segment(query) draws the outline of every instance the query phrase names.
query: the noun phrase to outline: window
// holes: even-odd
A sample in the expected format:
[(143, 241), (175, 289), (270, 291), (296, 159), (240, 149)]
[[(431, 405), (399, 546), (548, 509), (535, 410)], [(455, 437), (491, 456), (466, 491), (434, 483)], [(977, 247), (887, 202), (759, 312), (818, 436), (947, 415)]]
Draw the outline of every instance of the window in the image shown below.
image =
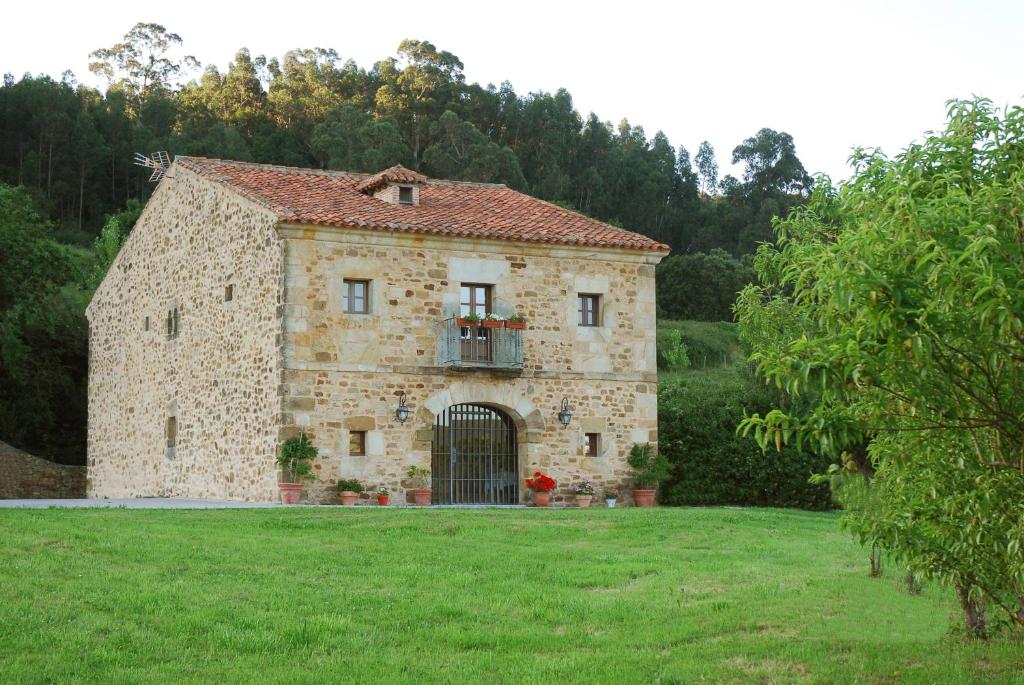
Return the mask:
[(362, 280), (344, 279), (343, 286), (343, 309), (345, 313), (356, 314), (366, 314), (370, 312), (369, 297), (370, 281), (366, 280)]
[(149, 331), (150, 329), (150, 320), (149, 316), (145, 316), (144, 319), (144, 331)]
[(413, 193), (413, 188), (410, 186), (399, 186), (398, 193), (398, 200), (399, 204), (411, 205), (414, 204)]
[(168, 310), (166, 322), (166, 331), (168, 339), (174, 339), (178, 336), (180, 319), (179, 321), (179, 311), (177, 307)]
[(587, 445), (587, 449), (586, 456), (591, 457), (595, 457), (599, 456), (600, 442), (600, 433), (587, 433), (585, 434)]
[(578, 297), (578, 326), (600, 326), (600, 296), (592, 294), (580, 294)]
[(233, 301), (234, 289), (233, 284), (229, 284), (225, 286), (224, 295), (224, 301), (229, 302)]
[(365, 456), (366, 452), (366, 431), (350, 431), (349, 436), (349, 456)]
[(482, 319), (491, 312), (492, 300), (491, 286), (482, 284), (467, 284), (461, 284), (460, 315), (464, 317), (472, 313), (474, 313)]
[(165, 435), (166, 439), (166, 455), (168, 459), (173, 459), (175, 455), (177, 432), (177, 424), (175, 416), (169, 416), (166, 421)]

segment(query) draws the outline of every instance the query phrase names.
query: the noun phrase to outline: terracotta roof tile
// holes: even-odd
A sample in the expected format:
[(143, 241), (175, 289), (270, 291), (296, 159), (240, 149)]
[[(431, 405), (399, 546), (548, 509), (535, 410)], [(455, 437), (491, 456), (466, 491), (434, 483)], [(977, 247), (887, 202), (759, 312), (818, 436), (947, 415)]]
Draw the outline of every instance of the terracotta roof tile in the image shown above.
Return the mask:
[[(513, 190), (503, 185), (435, 180), (399, 165), (374, 175), (287, 167), (194, 157), (176, 157), (176, 164), (223, 184), (268, 207), (284, 222), (428, 234), (442, 236), (497, 239), (555, 244), (668, 252), (668, 247), (642, 235), (621, 229)], [(421, 184), (419, 205), (397, 205), (367, 195), (390, 182)]]

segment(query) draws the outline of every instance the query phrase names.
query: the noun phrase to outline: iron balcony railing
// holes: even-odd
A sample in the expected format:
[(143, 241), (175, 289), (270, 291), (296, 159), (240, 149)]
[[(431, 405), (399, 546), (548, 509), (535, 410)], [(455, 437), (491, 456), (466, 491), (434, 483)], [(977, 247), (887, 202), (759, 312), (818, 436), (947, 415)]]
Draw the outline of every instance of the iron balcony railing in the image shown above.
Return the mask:
[(474, 325), (463, 325), (464, 321), (452, 316), (439, 322), (438, 363), (442, 366), (522, 369), (523, 365), (523, 331), (519, 329), (507, 328), (504, 322), (499, 322), (501, 327), (487, 327), (482, 323)]

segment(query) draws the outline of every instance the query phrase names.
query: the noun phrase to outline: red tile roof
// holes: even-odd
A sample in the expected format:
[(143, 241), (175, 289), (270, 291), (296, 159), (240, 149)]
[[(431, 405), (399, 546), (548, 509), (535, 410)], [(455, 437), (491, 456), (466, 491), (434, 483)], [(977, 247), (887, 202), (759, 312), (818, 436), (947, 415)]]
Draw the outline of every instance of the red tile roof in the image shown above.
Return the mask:
[[(274, 211), (282, 222), (418, 233), (459, 238), (487, 238), (529, 242), (652, 251), (668, 251), (668, 247), (642, 235), (621, 229), (513, 190), (503, 185), (429, 179), (416, 172), (397, 166), (375, 175), (287, 167), (195, 157), (176, 157), (176, 164), (227, 186)], [(389, 182), (420, 183), (420, 202), (416, 206), (393, 204), (373, 197), (365, 189), (382, 180), (385, 186)]]
[(429, 181), (427, 177), (415, 171), (407, 169), (401, 165), (395, 165), (370, 177), (356, 186), (359, 191), (368, 194), (373, 194), (378, 190), (392, 183), (405, 184), (421, 184)]

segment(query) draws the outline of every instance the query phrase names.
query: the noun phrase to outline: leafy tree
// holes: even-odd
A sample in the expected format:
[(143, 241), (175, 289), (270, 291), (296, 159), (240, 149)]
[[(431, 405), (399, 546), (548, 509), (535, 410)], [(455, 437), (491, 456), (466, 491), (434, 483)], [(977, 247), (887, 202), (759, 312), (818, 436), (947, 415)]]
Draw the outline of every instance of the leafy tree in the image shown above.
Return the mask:
[(199, 62), (190, 54), (177, 61), (170, 54), (174, 47), (181, 45), (182, 38), (159, 24), (139, 22), (125, 34), (123, 41), (108, 48), (100, 48), (89, 55), (94, 61), (89, 64), (90, 71), (106, 78), (109, 84), (118, 83), (122, 89), (137, 98), (144, 98), (154, 90), (170, 90), (176, 78), (186, 69), (199, 67)]
[(695, 160), (698, 175), (700, 180), (702, 192), (706, 195), (711, 195), (716, 192), (718, 185), (718, 166), (713, 148), (709, 142), (705, 140), (700, 145)]
[(469, 122), (462, 122), (454, 112), (446, 112), (431, 129), (431, 138), (436, 141), (424, 151), (424, 164), (431, 173), (442, 178), (488, 182), (503, 182), (513, 187), (523, 188), (526, 184), (514, 153), (507, 147), (502, 148), (490, 141)]
[(811, 179), (796, 155), (792, 137), (786, 133), (780, 133), (764, 127), (754, 136), (747, 139), (733, 150), (732, 159), (733, 164), (741, 163), (745, 164), (744, 181), (763, 193), (774, 191), (782, 193), (806, 193), (812, 185)]
[(984, 602), (992, 602), (1008, 620), (1024, 626), (1024, 373), (1020, 346), (1024, 345), (1024, 266), (1019, 209), (1024, 201), (1024, 109), (998, 111), (986, 100), (950, 103), (948, 127), (890, 159), (877, 151), (856, 154), (856, 177), (837, 189), (816, 189), (810, 203), (777, 223), (778, 246), (763, 245), (755, 262), (762, 285), (745, 288), (737, 306), (742, 323), (755, 328), (772, 320), (765, 308), (785, 311), (801, 333), (780, 338), (765, 330), (754, 338), (771, 342), (753, 346), (759, 373), (790, 395), (809, 401), (751, 416), (743, 424), (765, 446), (793, 441), (835, 456), (869, 439), (867, 454), (877, 475), (873, 487), (881, 504), (848, 519), (857, 532), (924, 575), (951, 583), (956, 589), (970, 634), (985, 635)]
[(314, 128), (311, 147), (321, 164), (329, 168), (350, 171), (373, 172), (398, 164), (408, 164), (412, 154), (402, 138), (397, 122), (391, 117), (374, 118), (358, 110), (350, 104), (344, 103), (330, 112), (325, 120)]
[(747, 285), (757, 280), (750, 259), (739, 261), (723, 250), (715, 248), (708, 253), (670, 255), (657, 266), (656, 278), (657, 302), (662, 317), (676, 319), (692, 319), (704, 321), (730, 321), (733, 317), (732, 308), (738, 293)]

